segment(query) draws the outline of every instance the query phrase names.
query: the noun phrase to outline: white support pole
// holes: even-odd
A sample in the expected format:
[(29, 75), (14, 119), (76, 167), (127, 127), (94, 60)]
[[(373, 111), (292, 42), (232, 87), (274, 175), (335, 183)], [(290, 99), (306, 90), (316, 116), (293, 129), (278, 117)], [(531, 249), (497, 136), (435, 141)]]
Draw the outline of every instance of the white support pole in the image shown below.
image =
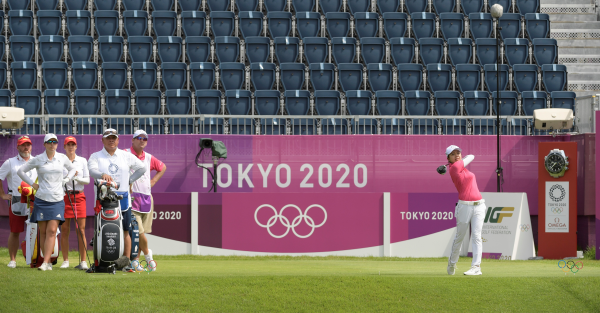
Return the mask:
[(391, 257), (391, 246), (390, 242), (391, 232), (391, 220), (390, 215), (391, 209), (390, 196), (390, 192), (384, 192), (383, 197), (384, 197), (383, 202), (383, 256), (387, 257)]
[(192, 192), (191, 195), (191, 249), (190, 254), (195, 255), (199, 254), (198, 251), (198, 235), (199, 231), (198, 226), (198, 192)]

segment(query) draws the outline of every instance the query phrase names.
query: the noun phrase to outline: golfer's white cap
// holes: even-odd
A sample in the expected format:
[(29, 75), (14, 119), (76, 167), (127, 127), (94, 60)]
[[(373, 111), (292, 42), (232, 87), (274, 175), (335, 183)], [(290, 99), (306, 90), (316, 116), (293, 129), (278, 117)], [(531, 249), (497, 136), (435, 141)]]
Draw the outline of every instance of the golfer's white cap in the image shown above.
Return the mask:
[(106, 138), (110, 136), (116, 136), (118, 138), (119, 136), (117, 130), (113, 129), (114, 128), (110, 128), (106, 130), (105, 130), (103, 134), (103, 138)]
[(138, 129), (133, 135), (133, 138), (140, 136), (144, 136), (144, 137), (148, 138), (148, 134), (143, 130), (142, 129)]
[(458, 151), (462, 152), (462, 149), (455, 145), (450, 145), (452, 146), (447, 147), (445, 153), (447, 158), (449, 154), (450, 154), (455, 150), (460, 150)]
[(58, 140), (56, 135), (52, 133), (49, 133), (45, 135), (44, 139), (44, 143), (52, 139), (55, 139), (57, 142)]

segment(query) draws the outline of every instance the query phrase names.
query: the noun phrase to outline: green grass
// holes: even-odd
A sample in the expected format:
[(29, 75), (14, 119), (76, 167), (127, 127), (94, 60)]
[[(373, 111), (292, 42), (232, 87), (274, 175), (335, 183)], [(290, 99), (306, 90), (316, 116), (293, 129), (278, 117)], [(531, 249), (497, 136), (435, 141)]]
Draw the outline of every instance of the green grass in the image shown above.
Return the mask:
[[(62, 258), (52, 272), (43, 272), (25, 267), (23, 257), (18, 258), (18, 269), (7, 269), (8, 251), (0, 248), (0, 311), (7, 312), (43, 311), (81, 311), (114, 312), (120, 309), (129, 312), (230, 311), (368, 311), (458, 311), (583, 312), (597, 312), (600, 307), (600, 261), (584, 260), (584, 268), (576, 274), (565, 275), (557, 266), (557, 261), (510, 261), (484, 260), (482, 264), (483, 277), (468, 277), (461, 274), (470, 267), (470, 258), (460, 258), (457, 275), (451, 276), (446, 274), (447, 259), (354, 258), (350, 257), (276, 257), (156, 256), (159, 271), (151, 273), (88, 274), (72, 269), (59, 269)], [(77, 253), (72, 251), (69, 255), (75, 266)]]

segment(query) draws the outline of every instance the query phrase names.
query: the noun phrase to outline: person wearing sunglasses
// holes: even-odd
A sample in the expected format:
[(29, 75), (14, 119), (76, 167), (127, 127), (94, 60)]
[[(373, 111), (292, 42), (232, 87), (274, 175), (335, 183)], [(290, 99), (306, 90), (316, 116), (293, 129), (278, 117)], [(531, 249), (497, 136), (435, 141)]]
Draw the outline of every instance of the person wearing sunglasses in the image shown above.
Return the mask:
[[(20, 194), (17, 189), (21, 185), (22, 179), (17, 175), (18, 170), (30, 160), (32, 148), (32, 144), (31, 139), (27, 136), (22, 136), (17, 139), (17, 146), (18, 154), (14, 157), (10, 158), (4, 162), (0, 168), (0, 199), (9, 201), (9, 217), (10, 233), (8, 237), (8, 245), (10, 261), (7, 266), (10, 268), (16, 268), (16, 256), (19, 245), (19, 234), (25, 231), (25, 223), (29, 214), (29, 208), (26, 203), (20, 203)], [(34, 180), (37, 178), (37, 172), (35, 169), (28, 172), (27, 175)], [(8, 193), (5, 194), (2, 182), (5, 178), (7, 183)]]
[[(64, 154), (56, 152), (58, 140), (55, 134), (47, 134), (44, 139), (45, 152), (32, 158), (18, 170), (17, 174), (22, 180), (33, 187), (37, 192), (35, 196), (33, 211), (30, 218), (30, 223), (37, 223), (40, 235), (40, 245), (42, 245), (44, 260), (42, 264), (38, 269), (43, 271), (52, 270), (52, 265), (50, 259), (55, 243), (58, 226), (64, 222), (64, 210), (65, 210), (63, 186), (77, 174), (77, 171), (68, 158)], [(26, 173), (35, 169), (37, 171), (39, 184)], [(63, 176), (63, 168), (68, 171), (66, 177)]]
[[(165, 173), (166, 169), (166, 165), (152, 155), (144, 151), (148, 143), (148, 134), (143, 130), (137, 130), (133, 136), (131, 149), (125, 149), (136, 157), (145, 164), (146, 171), (143, 176), (132, 184), (132, 210), (139, 227), (139, 241), (140, 249), (143, 253), (148, 264), (152, 261), (152, 251), (148, 247), (148, 241), (145, 235), (151, 233), (152, 229), (153, 211), (153, 200), (151, 194), (151, 189)], [(155, 176), (151, 179), (151, 170), (157, 171)], [(156, 271), (156, 266), (151, 270)]]
[[(131, 249), (131, 239), (129, 232), (131, 225), (131, 213), (129, 210), (131, 207), (131, 199), (129, 195), (130, 185), (144, 175), (146, 168), (142, 162), (132, 154), (118, 148), (119, 140), (119, 135), (117, 131), (111, 128), (106, 130), (102, 136), (102, 141), (104, 148), (100, 151), (93, 153), (88, 160), (88, 168), (91, 177), (95, 179), (102, 179), (111, 182), (117, 182), (120, 188), (115, 192), (124, 197), (120, 202), (121, 211), (123, 219), (122, 221), (124, 241), (124, 256), (130, 259)], [(132, 271), (128, 265), (124, 270)]]

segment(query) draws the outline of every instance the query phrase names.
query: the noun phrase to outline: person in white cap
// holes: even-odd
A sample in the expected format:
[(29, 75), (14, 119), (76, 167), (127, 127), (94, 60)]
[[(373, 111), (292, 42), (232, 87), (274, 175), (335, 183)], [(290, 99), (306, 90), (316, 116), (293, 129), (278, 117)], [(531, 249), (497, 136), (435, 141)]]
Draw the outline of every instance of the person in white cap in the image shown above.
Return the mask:
[[(151, 188), (159, 181), (166, 171), (166, 165), (155, 157), (144, 151), (148, 143), (148, 134), (143, 130), (137, 130), (133, 136), (131, 149), (125, 149), (134, 155), (145, 164), (146, 171), (142, 177), (133, 183), (132, 188), (132, 210), (137, 222), (139, 226), (139, 241), (140, 249), (144, 254), (147, 264), (152, 261), (152, 251), (148, 247), (148, 241), (145, 235), (151, 233), (152, 229), (153, 213), (153, 200), (151, 194)], [(151, 170), (157, 171), (156, 175), (151, 180)], [(156, 270), (156, 263), (151, 267), (152, 271)], [(138, 271), (143, 270), (143, 268), (138, 268)]]
[[(131, 207), (131, 200), (129, 196), (130, 185), (142, 176), (146, 171), (144, 163), (131, 154), (119, 149), (119, 136), (117, 131), (111, 128), (104, 131), (102, 141), (104, 148), (100, 151), (93, 153), (88, 160), (88, 167), (91, 178), (105, 180), (109, 182), (115, 182), (119, 183), (119, 189), (115, 192), (124, 197), (120, 202), (122, 217), (123, 234), (124, 238), (124, 253), (123, 258), (126, 257), (125, 262), (118, 261), (118, 263), (128, 264), (131, 251), (131, 239), (129, 232), (131, 225), (131, 213), (129, 210)], [(126, 270), (133, 270), (128, 268)]]
[[(64, 154), (56, 152), (58, 140), (55, 134), (47, 134), (44, 139), (45, 152), (30, 159), (26, 164), (19, 168), (17, 174), (23, 181), (32, 186), (36, 191), (33, 211), (30, 218), (30, 222), (38, 224), (40, 236), (40, 243), (43, 247), (44, 260), (42, 264), (38, 269), (43, 271), (52, 270), (52, 265), (50, 259), (55, 243), (57, 230), (58, 226), (64, 222), (64, 208), (65, 210), (63, 185), (72, 179), (77, 173), (76, 169)], [(39, 184), (26, 174), (26, 173), (34, 169), (37, 171)], [(63, 168), (68, 171), (66, 178), (63, 178)]]
[(468, 155), (463, 159), (461, 154), (461, 150), (458, 146), (452, 145), (446, 149), (445, 153), (449, 164), (438, 167), (438, 173), (445, 174), (447, 169), (449, 169), (451, 178), (459, 194), (459, 200), (455, 209), (455, 215), (457, 223), (457, 229), (455, 238), (452, 247), (451, 255), (448, 262), (447, 271), (449, 275), (454, 275), (459, 257), (461, 246), (470, 225), (471, 229), (473, 257), (471, 267), (468, 271), (464, 272), (465, 275), (482, 275), (480, 266), (482, 255), (482, 238), (481, 234), (485, 215), (485, 205), (477, 185), (475, 175), (465, 167), (474, 160), (474, 155)]

